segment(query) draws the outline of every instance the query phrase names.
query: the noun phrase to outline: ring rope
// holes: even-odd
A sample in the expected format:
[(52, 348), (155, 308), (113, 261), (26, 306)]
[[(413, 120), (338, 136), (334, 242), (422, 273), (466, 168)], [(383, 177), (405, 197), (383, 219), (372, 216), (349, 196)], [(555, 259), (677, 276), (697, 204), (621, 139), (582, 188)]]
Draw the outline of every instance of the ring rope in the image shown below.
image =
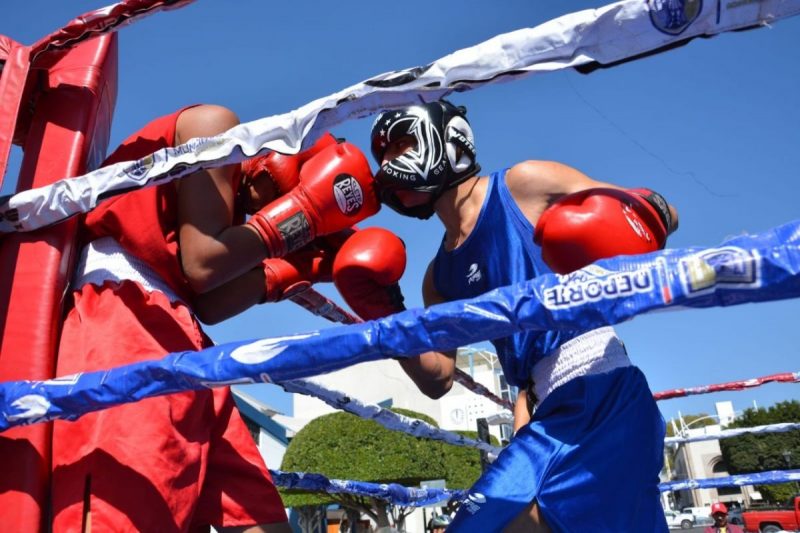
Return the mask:
[(373, 420), (389, 430), (399, 431), (417, 437), (441, 441), (454, 445), (475, 448), (495, 455), (499, 454), (502, 449), (481, 441), (469, 438), (450, 431), (441, 429), (423, 420), (411, 418), (373, 404), (367, 404), (340, 392), (327, 389), (316, 383), (306, 380), (296, 380), (279, 383), (287, 392), (304, 394), (320, 399), (329, 405), (368, 420)]
[(695, 387), (674, 389), (656, 393), (654, 393), (655, 400), (659, 401), (673, 398), (704, 394), (714, 393), (724, 391), (738, 391), (761, 386), (770, 383), (796, 383), (800, 382), (800, 372), (785, 372), (756, 378)]
[[(313, 491), (324, 491), (328, 493), (345, 493), (378, 498), (395, 505), (416, 507), (444, 503), (451, 499), (463, 499), (468, 491), (457, 490), (407, 487), (397, 484), (381, 484), (350, 480), (330, 479), (321, 474), (283, 472), (278, 470), (270, 470), (276, 485), (283, 488)], [(680, 480), (660, 483), (658, 487), (660, 492), (752, 485), (769, 485), (800, 481), (800, 470), (780, 470), (718, 477)]]
[(371, 497), (389, 501), (393, 504), (412, 507), (419, 507), (446, 502), (453, 498), (462, 498), (467, 491), (430, 488), (423, 488), (407, 487), (394, 483), (382, 484), (351, 480), (330, 479), (321, 474), (311, 473), (284, 472), (277, 470), (270, 470), (273, 480), (277, 486), (287, 489), (294, 489), (314, 491), (324, 491), (328, 493), (345, 493)]
[(715, 488), (732, 486), (755, 485), (766, 485), (800, 481), (800, 470), (781, 470), (777, 471), (770, 471), (711, 478), (682, 480), (660, 483), (659, 488), (661, 492), (694, 489)]
[[(316, 315), (337, 323), (346, 324), (361, 323), (361, 319), (347, 312), (335, 302), (312, 288), (308, 288), (295, 295), (292, 295), (289, 299)], [(489, 389), (476, 381), (466, 372), (457, 367), (454, 370), (454, 381), (474, 393), (483, 396), (497, 404), (508, 409), (513, 409), (513, 405), (508, 401), (497, 396)]]
[(746, 434), (758, 434), (779, 433), (800, 430), (800, 423), (775, 423), (772, 424), (742, 428), (727, 429), (695, 436), (677, 436), (665, 438), (665, 444), (675, 444), (724, 439), (736, 437)]
[(191, 139), (185, 144), (160, 150), (142, 159), (113, 164), (73, 178), (59, 180), (45, 187), (23, 191), (0, 201), (0, 232), (30, 231), (91, 210), (102, 200), (139, 188), (161, 184), (198, 171), (240, 162), (249, 157), (271, 150), (294, 155), (309, 146), (324, 132), (348, 119), (368, 116), (384, 109), (401, 107), (438, 99), (452, 93), (540, 73), (570, 68), (608, 65), (670, 48), (699, 36), (705, 37), (728, 31), (763, 26), (775, 20), (800, 13), (800, 0), (761, 0), (758, 9), (731, 9), (706, 5), (680, 27), (673, 27), (667, 3), (623, 0), (598, 8), (571, 13), (536, 26), (496, 36), (477, 45), (456, 51), (425, 66), (385, 73), (309, 103), (291, 112), (241, 124), (217, 136)]
[[(540, 330), (589, 329), (625, 321), (637, 315), (667, 308), (679, 309), (732, 305), (800, 297), (800, 220), (757, 235), (743, 235), (728, 240), (719, 248), (670, 249), (639, 256), (623, 256), (604, 260), (566, 276), (546, 274), (520, 284), (497, 289), (474, 298), (439, 304), (425, 309), (412, 309), (378, 320), (291, 336), (228, 343), (196, 352), (180, 352), (103, 371), (89, 372), (43, 381), (13, 381), (0, 384), (0, 431), (19, 425), (58, 419), (75, 419), (85, 413), (157, 395), (238, 383), (281, 382), (304, 378), (372, 360), (410, 356), (432, 350), (450, 350), (469, 343), (507, 336), (523, 329)], [(457, 324), (450, 317), (460, 316)]]
[(107, 33), (114, 32), (123, 27), (161, 10), (170, 10), (186, 6), (196, 0), (124, 0), (119, 3), (103, 7), (81, 15), (70, 21), (65, 26), (41, 39), (31, 47), (31, 64), (41, 54), (57, 50), (67, 50), (91, 38)]

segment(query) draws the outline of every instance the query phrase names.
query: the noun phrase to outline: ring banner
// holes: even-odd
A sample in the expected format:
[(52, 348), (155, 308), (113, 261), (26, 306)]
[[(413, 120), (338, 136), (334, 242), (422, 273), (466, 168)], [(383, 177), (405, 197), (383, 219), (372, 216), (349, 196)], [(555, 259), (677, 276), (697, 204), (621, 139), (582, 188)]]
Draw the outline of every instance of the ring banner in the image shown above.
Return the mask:
[(309, 103), (291, 112), (241, 124), (218, 136), (191, 139), (185, 144), (160, 150), (138, 161), (120, 162), (83, 175), (0, 199), (0, 232), (31, 231), (93, 209), (101, 200), (133, 190), (164, 183), (200, 170), (231, 164), (270, 150), (292, 155), (310, 146), (323, 132), (349, 119), (364, 117), (388, 108), (395, 108), (438, 99), (455, 91), (462, 92), (486, 85), (568, 68), (610, 65), (673, 47), (697, 37), (764, 25), (800, 13), (800, 0), (776, 0), (709, 2), (698, 0), (624, 0), (598, 8), (571, 13), (536, 26), (499, 35), (476, 45), (456, 51), (427, 65), (385, 73)]
[(466, 344), (504, 337), (524, 329), (545, 330), (586, 330), (626, 321), (637, 315), (668, 309), (717, 307), (800, 297), (800, 221), (795, 221), (757, 235), (743, 235), (724, 241), (720, 247), (669, 249), (638, 256), (624, 256), (603, 260), (567, 275), (546, 274), (519, 284), (496, 289), (474, 298), (439, 304), (425, 309), (411, 309), (378, 320), (274, 338), (227, 343), (197, 352), (170, 353), (161, 359), (144, 361), (103, 371), (86, 372), (45, 381), (15, 381), (0, 383), (0, 429), (55, 419), (76, 419), (85, 413), (154, 396), (195, 389), (241, 383), (278, 382), (306, 378), (371, 360), (414, 356), (430, 350), (451, 350)]
[(405, 487), (396, 483), (382, 484), (360, 481), (329, 479), (322, 474), (302, 473), (294, 473), (270, 470), (274, 483), (281, 488), (314, 491), (323, 491), (329, 493), (343, 493), (371, 497), (388, 501), (395, 505), (411, 507), (421, 507), (446, 502), (453, 498), (459, 499), (465, 494), (466, 490), (449, 490), (445, 489)]

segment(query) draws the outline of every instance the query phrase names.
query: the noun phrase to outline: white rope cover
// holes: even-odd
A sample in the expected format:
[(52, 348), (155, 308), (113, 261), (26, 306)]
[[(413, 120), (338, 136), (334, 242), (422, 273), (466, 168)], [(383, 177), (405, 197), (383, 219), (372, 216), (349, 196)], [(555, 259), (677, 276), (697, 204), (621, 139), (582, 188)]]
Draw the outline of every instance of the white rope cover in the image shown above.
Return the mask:
[(608, 65), (681, 43), (696, 37), (761, 25), (800, 13), (800, 0), (764, 0), (757, 2), (667, 2), (663, 0), (622, 0), (594, 10), (586, 10), (562, 16), (535, 27), (499, 35), (475, 46), (459, 50), (424, 66), (385, 73), (309, 103), (291, 112), (242, 124), (214, 137), (192, 139), (183, 145), (163, 149), (135, 162), (122, 162), (99, 169), (79, 177), (59, 181), (45, 187), (22, 192), (0, 202), (0, 232), (30, 231), (90, 210), (101, 200), (131, 189), (163, 183), (200, 170), (239, 162), (261, 151), (270, 150), (291, 154), (309, 146), (321, 133), (350, 118), (367, 116), (383, 109), (438, 99), (454, 91), (463, 91), (488, 84), (515, 79), (534, 74), (593, 64)]

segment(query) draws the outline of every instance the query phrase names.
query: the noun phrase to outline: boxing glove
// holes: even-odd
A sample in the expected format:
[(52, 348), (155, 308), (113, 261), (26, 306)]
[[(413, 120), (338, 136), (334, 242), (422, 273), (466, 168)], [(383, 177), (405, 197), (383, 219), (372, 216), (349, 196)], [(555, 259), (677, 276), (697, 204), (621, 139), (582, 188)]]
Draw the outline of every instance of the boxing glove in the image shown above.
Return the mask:
[(380, 205), (375, 192), (373, 179), (367, 160), (357, 147), (346, 142), (326, 147), (307, 161), (300, 169), (298, 185), (284, 195), (273, 201), (254, 214), (247, 222), (259, 233), (266, 247), (268, 257), (281, 257), (304, 246), (319, 236), (338, 232), (378, 212)]
[(364, 320), (377, 319), (404, 310), (403, 297), (398, 283), (404, 272), (406, 264), (406, 256), (405, 247), (401, 239), (389, 231), (381, 228), (369, 228), (356, 232), (342, 245), (333, 262), (333, 281), (340, 294), (355, 313)]
[(265, 259), (262, 264), (265, 277), (264, 294), (262, 302), (275, 302), (280, 301), (309, 288), (317, 282), (330, 282), (332, 278), (332, 271), (334, 252), (318, 246), (312, 243), (300, 250), (289, 254), (283, 258), (273, 258)]
[(652, 252), (664, 247), (667, 237), (675, 228), (668, 204), (661, 195), (648, 189), (621, 190), (606, 188), (594, 188), (564, 196), (545, 210), (535, 224), (534, 242), (541, 247), (543, 260), (555, 273), (566, 274), (601, 259), (621, 255), (631, 255)]
[(272, 181), (279, 196), (287, 193), (297, 185), (299, 181), (300, 170), (304, 163), (327, 147), (336, 144), (336, 138), (327, 132), (313, 145), (308, 149), (294, 155), (286, 155), (274, 152), (244, 161), (241, 165), (243, 174), (252, 178), (265, 171)]

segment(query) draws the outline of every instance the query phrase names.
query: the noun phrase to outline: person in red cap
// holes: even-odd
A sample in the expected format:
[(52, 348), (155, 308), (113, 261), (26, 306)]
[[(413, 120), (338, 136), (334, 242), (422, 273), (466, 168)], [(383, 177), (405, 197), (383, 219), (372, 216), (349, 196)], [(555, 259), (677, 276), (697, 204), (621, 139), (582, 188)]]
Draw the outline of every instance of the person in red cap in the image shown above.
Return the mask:
[[(216, 323), (259, 303), (281, 300), (299, 287), (330, 279), (334, 252), (354, 224), (378, 211), (368, 161), (356, 147), (327, 135), (308, 150), (292, 157), (273, 153), (245, 163), (198, 171), (180, 180), (130, 192), (105, 201), (82, 219), (80, 234), (82, 249), (72, 284), (71, 304), (62, 329), (57, 366), (58, 376), (105, 369), (181, 351), (195, 351), (212, 345), (199, 323)], [(287, 533), (291, 531), (282, 502), (254, 442), (235, 407), (228, 387), (161, 396), (89, 414), (74, 422), (56, 422), (53, 430), (52, 531), (193, 531), (214, 526), (219, 532), (242, 529)], [(239, 123), (234, 112), (219, 106), (197, 104), (151, 121), (119, 146), (104, 164), (132, 161), (125, 171), (137, 177), (156, 150), (218, 135)]]
[(726, 505), (721, 502), (717, 502), (713, 504), (712, 503), (710, 515), (714, 521), (714, 525), (705, 528), (703, 533), (743, 533), (743, 529), (737, 525), (728, 523), (728, 510)]

